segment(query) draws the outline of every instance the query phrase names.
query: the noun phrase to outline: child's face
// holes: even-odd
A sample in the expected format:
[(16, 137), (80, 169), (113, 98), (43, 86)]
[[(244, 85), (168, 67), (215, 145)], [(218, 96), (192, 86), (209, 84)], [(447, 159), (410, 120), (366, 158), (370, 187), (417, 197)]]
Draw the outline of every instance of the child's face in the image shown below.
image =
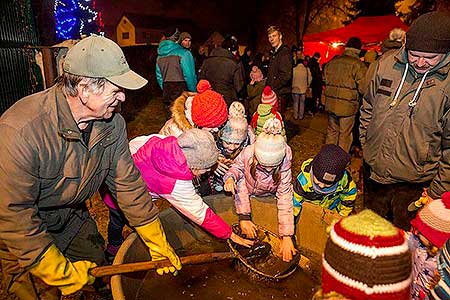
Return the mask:
[(424, 246), (427, 248), (427, 252), (431, 255), (433, 256), (437, 255), (439, 249), (424, 236), (418, 231), (415, 229), (414, 228), (413, 233), (417, 236), (419, 240), (422, 244)]
[(240, 144), (234, 143), (228, 143), (224, 141), (222, 141), (222, 144), (224, 148), (227, 152), (229, 154), (233, 153), (235, 150), (239, 148)]
[(332, 186), (334, 184), (328, 184), (321, 182), (313, 175), (313, 179), (314, 183), (322, 189), (327, 188)]

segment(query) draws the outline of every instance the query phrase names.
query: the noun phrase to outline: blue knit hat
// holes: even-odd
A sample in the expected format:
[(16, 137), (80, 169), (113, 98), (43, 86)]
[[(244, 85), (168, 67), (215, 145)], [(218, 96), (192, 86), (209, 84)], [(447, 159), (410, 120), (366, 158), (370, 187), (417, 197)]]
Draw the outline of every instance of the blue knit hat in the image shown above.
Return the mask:
[(221, 132), (220, 139), (227, 143), (240, 144), (246, 139), (248, 132), (248, 125), (247, 120), (243, 117), (230, 117)]

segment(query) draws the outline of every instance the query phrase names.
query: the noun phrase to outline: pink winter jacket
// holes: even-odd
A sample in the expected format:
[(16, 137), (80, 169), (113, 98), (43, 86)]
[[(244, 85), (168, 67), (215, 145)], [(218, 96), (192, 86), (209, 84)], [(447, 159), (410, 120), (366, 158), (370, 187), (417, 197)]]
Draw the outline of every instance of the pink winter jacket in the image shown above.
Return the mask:
[(290, 236), (294, 234), (293, 204), (292, 199), (293, 194), (291, 165), (292, 153), (290, 146), (286, 145), (286, 155), (282, 162), (280, 171), (282, 176), (280, 182), (277, 187), (273, 181), (272, 174), (258, 168), (257, 167), (255, 176), (256, 180), (251, 176), (250, 169), (253, 161), (255, 146), (251, 145), (243, 150), (235, 159), (231, 167), (224, 176), (224, 182), (231, 176), (237, 184), (237, 192), (235, 198), (236, 213), (246, 215), (251, 214), (250, 196), (262, 196), (275, 195), (277, 199), (278, 215), (278, 220), (279, 234), (282, 236)]
[(192, 182), (193, 176), (190, 170), (185, 157), (174, 136), (166, 137), (159, 135), (151, 135), (149, 136), (141, 136), (130, 141), (130, 150), (136, 166), (139, 169), (148, 189), (151, 193), (167, 200), (178, 210), (184, 215), (197, 224), (215, 236), (222, 239), (228, 239), (231, 235), (231, 227), (212, 211), (208, 206), (196, 192)]

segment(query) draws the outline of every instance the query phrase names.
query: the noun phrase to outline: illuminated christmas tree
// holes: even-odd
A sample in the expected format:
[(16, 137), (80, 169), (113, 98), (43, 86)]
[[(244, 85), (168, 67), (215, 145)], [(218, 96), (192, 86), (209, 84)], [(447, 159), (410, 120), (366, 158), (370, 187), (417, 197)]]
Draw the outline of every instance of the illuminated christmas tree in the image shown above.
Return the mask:
[(89, 35), (93, 33), (99, 34), (103, 34), (103, 22), (101, 16), (101, 12), (96, 11), (96, 5), (95, 0), (55, 0), (54, 11), (57, 39), (59, 40), (74, 39), (78, 39), (83, 35)]

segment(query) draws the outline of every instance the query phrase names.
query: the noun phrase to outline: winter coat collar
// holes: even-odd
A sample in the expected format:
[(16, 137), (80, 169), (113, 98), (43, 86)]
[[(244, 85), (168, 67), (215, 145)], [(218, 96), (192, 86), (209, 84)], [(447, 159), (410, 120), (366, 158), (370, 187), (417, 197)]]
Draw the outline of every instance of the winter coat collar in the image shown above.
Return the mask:
[(214, 48), (211, 52), (210, 56), (208, 57), (223, 57), (231, 59), (235, 61), (235, 57), (234, 56), (229, 50), (219, 47), (218, 48)]
[(344, 56), (349, 56), (359, 59), (360, 50), (359, 49), (351, 48), (345, 48), (344, 52), (343, 53)]
[(59, 133), (66, 139), (70, 139), (81, 140), (81, 133), (73, 117), (70, 107), (64, 94), (58, 86), (55, 86), (51, 88), (53, 94), (56, 100), (56, 106), (58, 129)]
[(289, 49), (287, 45), (283, 44), (282, 45), (277, 48), (278, 49), (273, 48), (270, 50), (272, 51), (270, 51), (273, 56), (274, 56), (284, 49), (285, 48), (287, 48), (288, 52), (289, 50)]

